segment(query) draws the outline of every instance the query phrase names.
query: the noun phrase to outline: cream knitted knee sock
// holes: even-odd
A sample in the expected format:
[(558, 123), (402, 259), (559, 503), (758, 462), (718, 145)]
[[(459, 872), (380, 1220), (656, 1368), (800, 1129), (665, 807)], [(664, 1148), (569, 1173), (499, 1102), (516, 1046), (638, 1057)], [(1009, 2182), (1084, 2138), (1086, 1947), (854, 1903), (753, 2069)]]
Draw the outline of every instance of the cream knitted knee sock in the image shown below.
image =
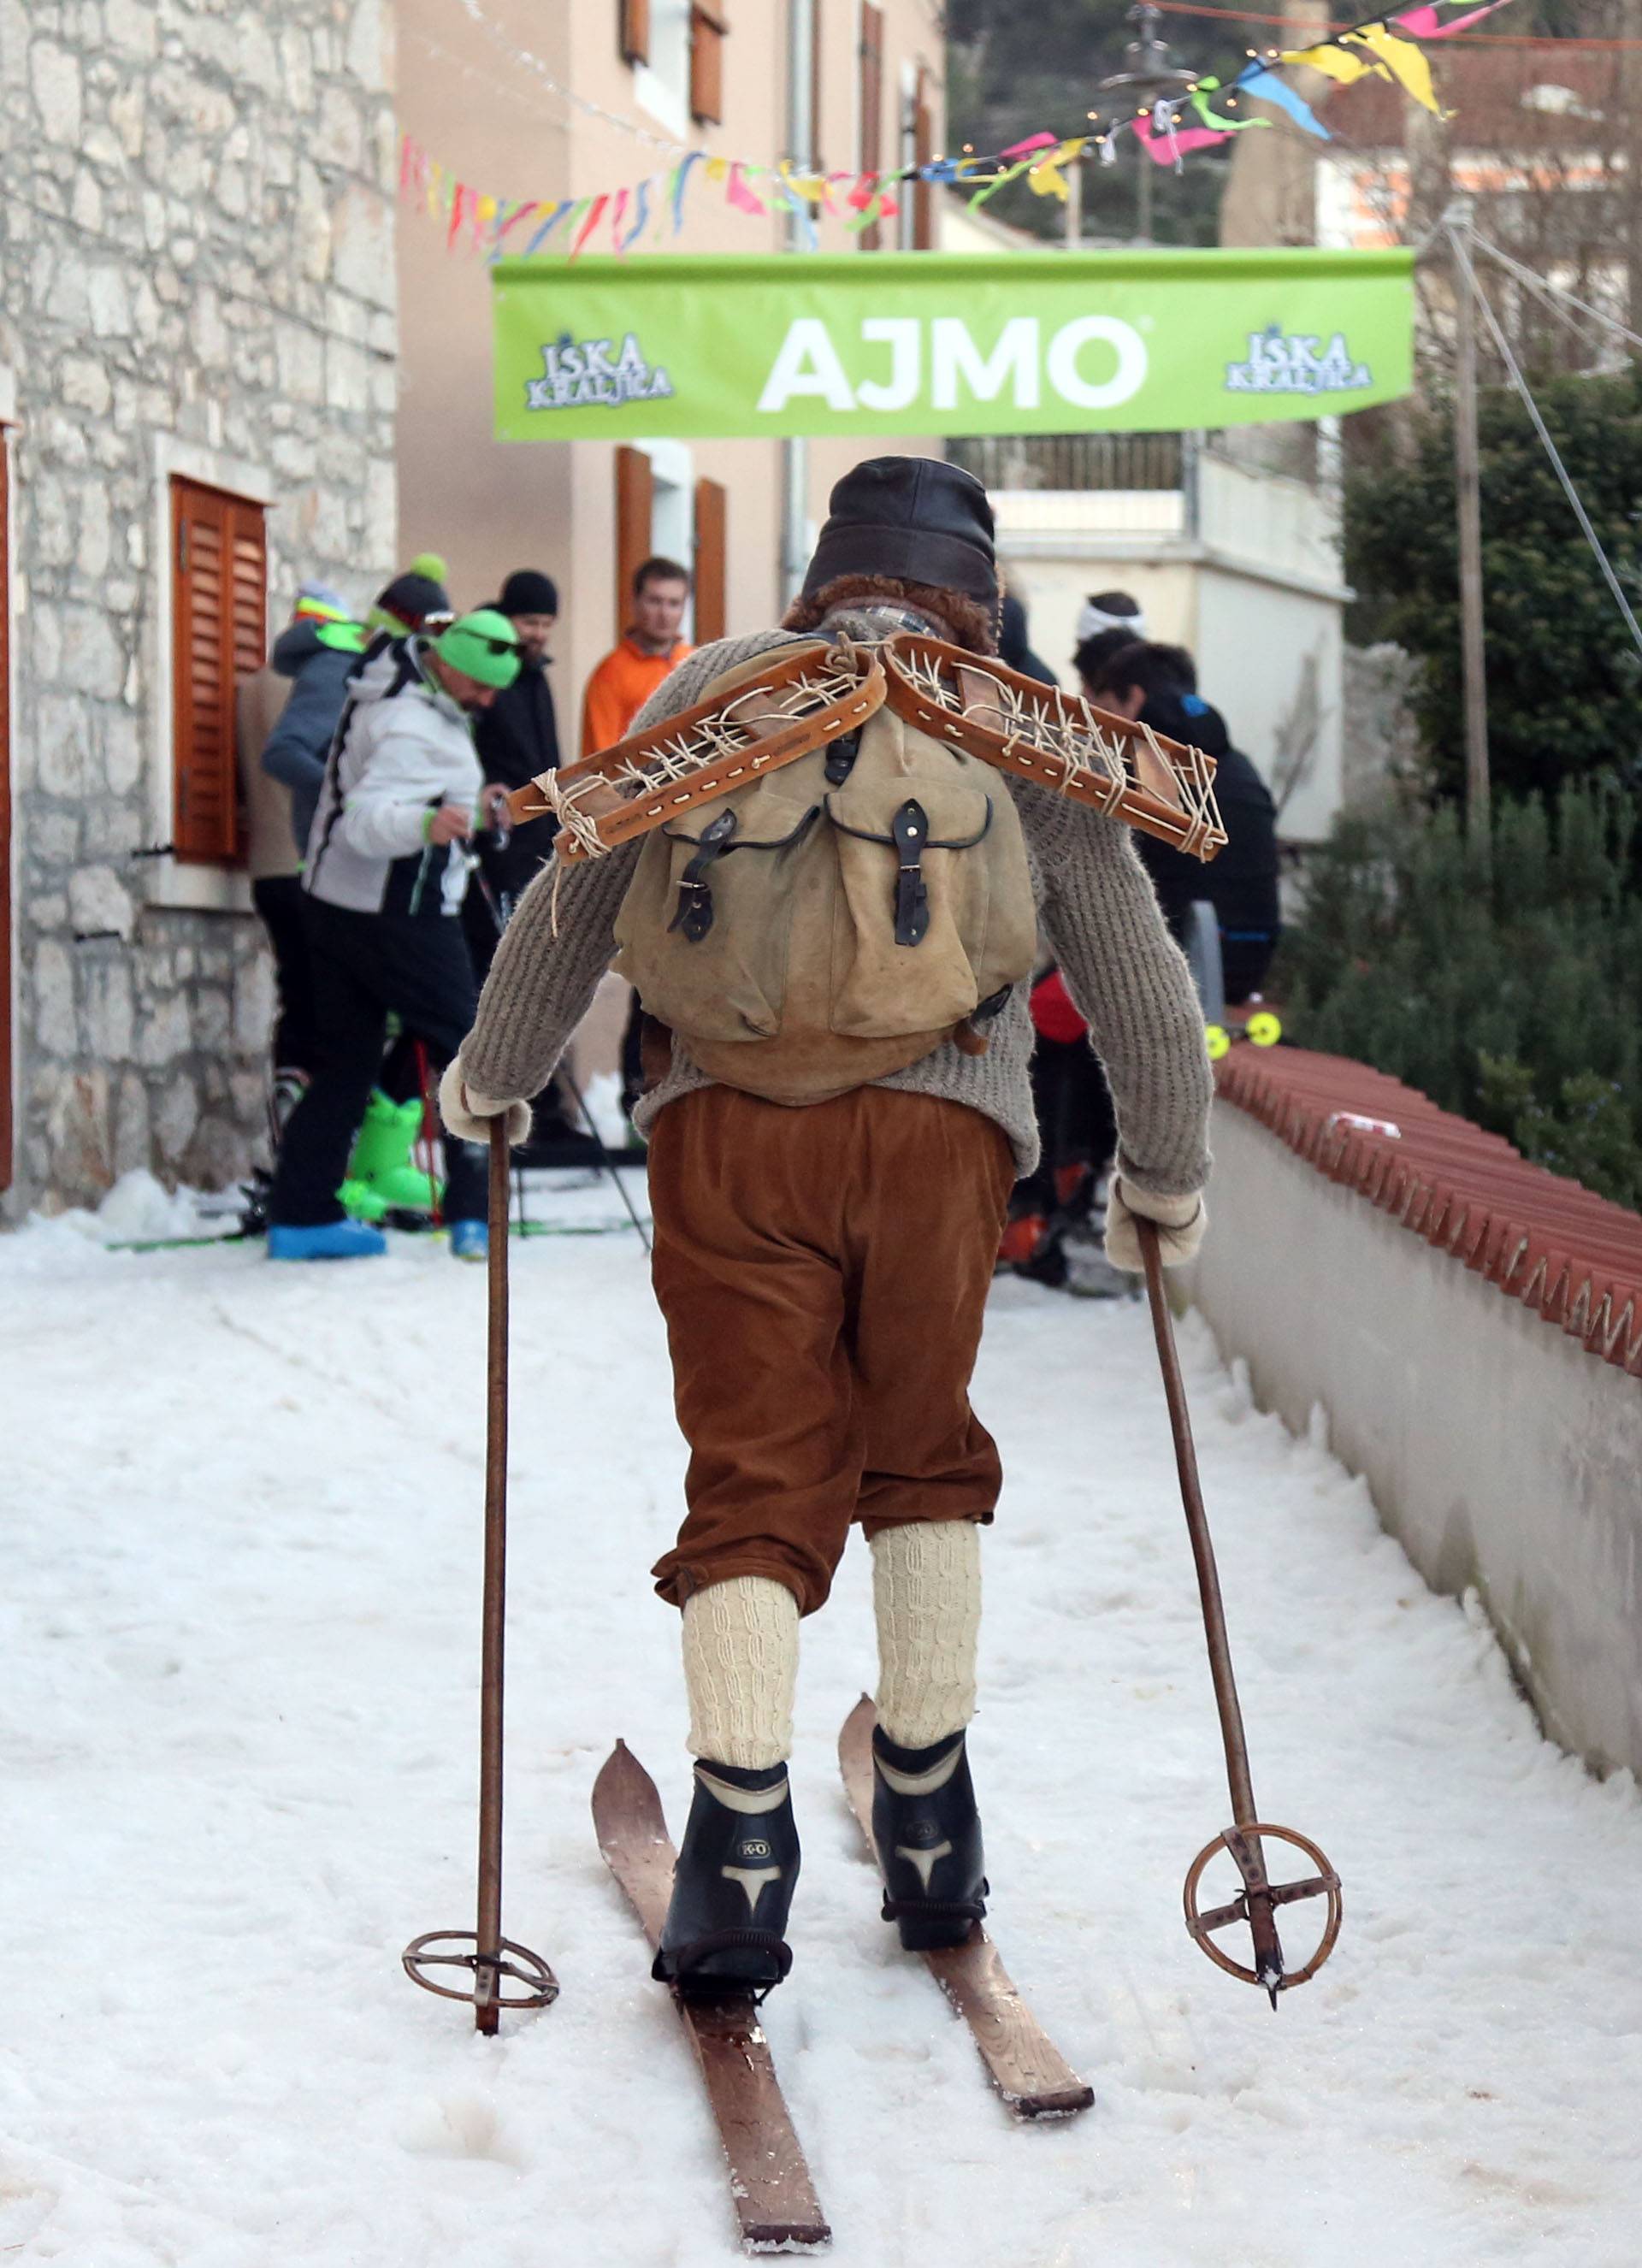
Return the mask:
[(882, 1531), (873, 1540), (874, 1602), (880, 1650), (879, 1722), (890, 1740), (904, 1748), (924, 1749), (968, 1725), (976, 1706), (976, 1667), (981, 1607), (979, 1527), (969, 1521), (906, 1523)]
[(799, 1612), (795, 1595), (782, 1583), (762, 1576), (735, 1576), (690, 1595), (682, 1609), (683, 1665), (691, 1715), (688, 1747), (696, 1757), (747, 1770), (766, 1768), (785, 1761), (791, 1752), (799, 1646)]

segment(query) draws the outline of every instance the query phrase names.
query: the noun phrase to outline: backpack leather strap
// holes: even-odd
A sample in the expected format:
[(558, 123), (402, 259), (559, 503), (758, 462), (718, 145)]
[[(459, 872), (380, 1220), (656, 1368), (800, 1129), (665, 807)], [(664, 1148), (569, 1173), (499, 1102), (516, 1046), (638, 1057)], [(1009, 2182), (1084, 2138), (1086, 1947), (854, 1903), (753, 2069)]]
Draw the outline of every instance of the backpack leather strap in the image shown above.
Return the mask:
[(696, 705), (576, 763), (538, 777), (507, 799), (513, 824), (552, 814), (560, 819), (557, 856), (565, 863), (600, 856), (703, 804), (860, 728), (886, 700), (885, 672), (873, 655), (862, 648), (833, 648), (816, 643), (789, 649), (751, 674), (737, 670)]

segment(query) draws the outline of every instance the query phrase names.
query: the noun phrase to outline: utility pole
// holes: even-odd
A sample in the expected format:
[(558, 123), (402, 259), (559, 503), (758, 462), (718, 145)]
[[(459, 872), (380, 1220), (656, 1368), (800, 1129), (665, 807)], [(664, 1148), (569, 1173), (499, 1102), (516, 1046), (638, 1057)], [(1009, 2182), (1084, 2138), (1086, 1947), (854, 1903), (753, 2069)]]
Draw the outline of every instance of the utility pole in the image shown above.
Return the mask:
[[(814, 167), (814, 129), (816, 92), (814, 83), (815, 0), (788, 0), (787, 155), (798, 173), (810, 173)], [(783, 443), (781, 577), (784, 610), (799, 593), (808, 562), (808, 444), (804, 437), (788, 437)], [(787, 230), (788, 249), (801, 253), (805, 242), (801, 216), (794, 210), (789, 213)]]
[(1482, 569), (1475, 299), (1471, 262), (1467, 240), (1472, 218), (1469, 199), (1454, 199), (1444, 215), (1453, 254), (1456, 322), (1455, 449), (1467, 789), (1467, 833), (1474, 849), (1487, 856), (1491, 841), (1491, 782), (1489, 759)]

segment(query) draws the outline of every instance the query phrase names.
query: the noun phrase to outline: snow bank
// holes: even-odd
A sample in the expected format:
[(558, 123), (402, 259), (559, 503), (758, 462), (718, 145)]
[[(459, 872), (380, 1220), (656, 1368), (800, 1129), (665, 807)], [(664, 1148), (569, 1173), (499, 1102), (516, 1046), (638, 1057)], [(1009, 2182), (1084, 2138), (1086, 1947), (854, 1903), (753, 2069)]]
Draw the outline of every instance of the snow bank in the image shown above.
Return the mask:
[[(7, 1810), (0, 1913), (7, 1969), (0, 2087), (0, 2257), (110, 2268), (523, 2268), (589, 2261), (700, 2268), (733, 2257), (729, 2216), (686, 2044), (593, 1841), (586, 1800), (614, 1734), (629, 1738), (681, 1818), (687, 1774), (674, 1623), (646, 1582), (675, 1521), (683, 1454), (670, 1418), (662, 1332), (631, 1232), (518, 1247), (507, 1926), (557, 1968), (563, 2000), (487, 2043), (398, 1970), (411, 1934), (472, 1918), (484, 1281), (424, 1239), (353, 1269), (275, 1270), (254, 1247), (74, 1258), (55, 1233), (0, 1240), (0, 1358), (10, 1519), (0, 1641), (0, 1756)], [(1642, 2080), (1642, 1992), (1632, 1921), (1642, 1814), (1627, 1780), (1599, 1786), (1540, 1739), (1481, 1617), (1431, 1597), (1326, 1450), (1261, 1418), (1198, 1331), (1184, 1345), (1263, 1807), (1322, 1840), (1345, 1877), (1346, 1930), (1334, 1962), (1278, 2012), (1210, 1968), (1183, 1933), (1179, 1884), (1226, 1807), (1190, 1568), (1144, 1310), (1065, 1301), (1014, 1281), (998, 1286), (976, 1393), (1011, 1476), (988, 1549), (983, 1711), (974, 1733), (999, 1940), (1012, 1971), (1099, 2096), (1079, 2123), (1012, 2129), (928, 1978), (895, 1953), (835, 1778), (833, 1739), (872, 1668), (866, 1555), (852, 1551), (831, 1609), (806, 1626), (795, 1778), (805, 1848), (794, 1977), (769, 2004), (769, 2027), (844, 2268), (1351, 2268), (1367, 2254), (1403, 2268), (1631, 2268), (1642, 2207), (1633, 2123)]]

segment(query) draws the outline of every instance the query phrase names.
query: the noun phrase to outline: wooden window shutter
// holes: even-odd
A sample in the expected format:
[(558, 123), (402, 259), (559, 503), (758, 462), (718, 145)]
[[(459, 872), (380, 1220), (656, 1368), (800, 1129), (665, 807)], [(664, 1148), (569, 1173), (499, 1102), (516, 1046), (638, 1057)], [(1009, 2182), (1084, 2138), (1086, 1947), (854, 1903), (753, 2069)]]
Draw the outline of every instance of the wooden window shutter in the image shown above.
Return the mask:
[[(861, 173), (876, 173), (882, 170), (884, 64), (884, 10), (871, 0), (865, 0), (862, 9), (858, 97), (860, 125), (858, 169)], [(877, 250), (882, 242), (882, 230), (877, 224), (860, 232), (858, 241), (863, 250)]]
[(630, 65), (648, 64), (650, 51), (650, 0), (619, 0), (619, 35), (622, 60)]
[(693, 0), (691, 13), (690, 56), (690, 112), (695, 121), (706, 123), (721, 122), (724, 114), (723, 69), (723, 43), (729, 28), (722, 0)]
[(632, 620), (633, 580), (638, 568), (652, 554), (653, 475), (650, 459), (642, 450), (618, 446), (615, 454), (616, 582), (615, 600), (615, 635), (619, 640)]
[[(931, 76), (926, 67), (918, 68), (913, 122), (914, 163), (922, 167), (934, 158), (934, 120), (931, 99)], [(935, 183), (920, 179), (912, 185), (913, 229), (912, 241), (915, 250), (936, 249), (938, 228)]]
[(727, 491), (723, 484), (703, 477), (696, 481), (695, 493), (694, 639), (697, 645), (726, 636)]
[(240, 854), (234, 740), (235, 689), (238, 679), (261, 668), (267, 659), (267, 571), (265, 508), (180, 478), (173, 478), (173, 848), (180, 861), (232, 865)]
[(10, 674), (9, 452), (5, 430), (0, 426), (0, 1191), (11, 1186), (14, 1169), (14, 1138), (12, 1116), (11, 828)]

